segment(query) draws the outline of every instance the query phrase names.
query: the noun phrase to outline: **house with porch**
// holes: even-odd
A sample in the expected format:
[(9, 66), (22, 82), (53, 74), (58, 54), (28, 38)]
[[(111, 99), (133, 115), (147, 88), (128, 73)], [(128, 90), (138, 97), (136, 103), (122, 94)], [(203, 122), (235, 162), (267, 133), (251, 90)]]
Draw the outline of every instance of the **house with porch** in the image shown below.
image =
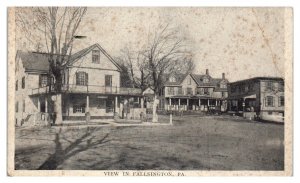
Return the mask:
[(162, 109), (172, 111), (185, 111), (192, 110), (201, 111), (218, 110), (224, 113), (227, 109), (227, 103), (226, 99), (228, 95), (227, 91), (227, 87), (228, 81), (225, 77), (224, 73), (222, 74), (222, 78), (214, 78), (209, 75), (209, 71), (210, 70), (206, 69), (206, 73), (202, 75), (194, 74), (188, 74), (184, 75), (180, 74), (175, 74), (170, 76), (165, 83), (160, 92), (160, 103), (159, 107)]
[[(140, 113), (144, 111), (143, 107), (142, 92), (140, 89), (122, 87), (120, 80), (120, 74), (122, 70), (118, 64), (114, 60), (99, 44), (94, 44), (72, 55), (62, 71), (62, 86), (61, 90), (62, 100), (62, 108), (63, 120), (85, 120), (87, 113), (90, 115), (91, 120), (113, 118), (127, 118), (134, 119), (139, 117)], [(49, 55), (47, 53), (29, 52), (18, 51), (16, 57), (16, 88), (15, 103), (16, 107), (15, 120), (16, 125), (33, 124), (50, 121), (50, 115), (54, 110), (55, 93), (51, 84), (52, 79), (49, 79), (49, 64), (48, 59)]]
[(283, 78), (275, 77), (256, 77), (248, 79), (234, 82), (229, 84), (228, 101), (228, 112), (246, 117), (252, 119), (256, 117), (265, 120), (271, 121), (284, 122), (284, 82)]

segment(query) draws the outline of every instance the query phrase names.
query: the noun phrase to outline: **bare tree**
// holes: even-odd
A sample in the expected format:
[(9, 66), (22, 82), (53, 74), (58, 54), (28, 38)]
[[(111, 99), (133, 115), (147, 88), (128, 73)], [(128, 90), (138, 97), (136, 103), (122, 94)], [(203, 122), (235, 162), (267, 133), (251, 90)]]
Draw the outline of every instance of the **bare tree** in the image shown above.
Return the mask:
[(158, 95), (160, 90), (163, 86), (166, 77), (172, 73), (186, 73), (192, 70), (194, 66), (192, 59), (192, 53), (188, 50), (187, 41), (181, 34), (178, 28), (173, 28), (168, 24), (165, 25), (160, 27), (154, 32), (153, 36), (149, 35), (147, 44), (143, 54), (145, 56), (147, 64), (147, 68), (151, 75), (151, 82), (150, 87), (154, 90), (153, 115), (153, 122), (157, 122), (157, 115), (156, 111), (158, 103)]
[(126, 45), (121, 51), (121, 55), (117, 59), (120, 64), (124, 67), (124, 71), (125, 73), (128, 77), (130, 83), (130, 87), (140, 88), (141, 90), (145, 90), (149, 85), (150, 73), (147, 68), (147, 61), (145, 56), (139, 51), (135, 52), (130, 50)]
[(86, 14), (87, 8), (83, 7), (67, 7), (63, 8), (55, 7), (44, 7), (42, 8), (38, 7), (36, 8), (30, 8), (26, 9), (20, 8), (16, 13), (16, 23), (28, 40), (30, 42), (36, 46), (39, 51), (42, 43), (43, 44), (47, 53), (50, 67), (49, 73), (49, 77), (52, 81), (53, 88), (52, 92), (56, 95), (56, 99), (54, 103), (54, 111), (56, 114), (56, 122), (62, 122), (62, 100), (61, 96), (62, 82), (62, 75), (66, 67), (67, 63), (70, 58), (72, 52), (73, 42), (76, 37), (77, 32), (81, 22), (85, 14)]

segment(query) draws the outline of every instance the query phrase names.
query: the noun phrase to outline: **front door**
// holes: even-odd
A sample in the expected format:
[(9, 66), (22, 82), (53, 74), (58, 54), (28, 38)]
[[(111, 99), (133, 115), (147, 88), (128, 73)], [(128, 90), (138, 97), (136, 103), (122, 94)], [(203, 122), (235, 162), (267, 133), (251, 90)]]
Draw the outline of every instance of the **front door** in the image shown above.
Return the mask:
[(114, 100), (110, 98), (109, 97), (106, 101), (106, 113), (110, 113), (114, 112)]

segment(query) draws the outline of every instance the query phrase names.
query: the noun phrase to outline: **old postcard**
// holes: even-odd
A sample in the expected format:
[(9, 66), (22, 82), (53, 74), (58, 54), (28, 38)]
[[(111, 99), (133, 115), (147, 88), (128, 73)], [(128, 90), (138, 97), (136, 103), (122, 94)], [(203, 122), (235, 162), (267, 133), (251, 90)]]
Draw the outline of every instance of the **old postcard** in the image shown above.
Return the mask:
[(284, 7), (264, 8), (163, 7), (114, 7), (9, 7), (8, 13), (8, 175), (13, 176), (37, 175), (82, 176), (92, 175), (103, 176), (166, 176), (265, 175), (288, 176), (292, 175), (293, 83), (292, 79), (293, 39), (293, 9)]

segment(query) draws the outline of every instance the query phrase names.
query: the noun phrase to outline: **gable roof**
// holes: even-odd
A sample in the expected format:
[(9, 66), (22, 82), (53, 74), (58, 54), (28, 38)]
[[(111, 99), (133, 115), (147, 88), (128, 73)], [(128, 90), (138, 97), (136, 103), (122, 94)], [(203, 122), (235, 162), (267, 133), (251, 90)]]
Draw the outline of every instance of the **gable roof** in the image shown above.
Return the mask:
[(95, 48), (98, 48), (118, 69), (118, 70), (122, 70), (120, 66), (106, 51), (105, 51), (98, 43), (94, 44), (84, 49), (77, 52), (72, 55), (71, 56), (69, 62), (65, 64), (71, 65), (81, 58), (87, 54)]
[[(228, 80), (226, 79), (223, 80), (222, 78), (212, 78), (211, 76), (207, 75), (203, 75), (191, 74), (191, 77), (194, 79), (198, 86), (210, 86), (214, 87), (218, 89), (220, 88), (220, 85), (219, 85), (222, 81), (226, 81), (224, 82), (228, 83)], [(208, 83), (204, 83), (203, 80), (205, 77), (209, 77), (209, 81)]]
[(49, 70), (49, 63), (48, 58), (50, 57), (46, 54), (45, 53), (31, 52), (17, 51), (17, 60), (19, 57), (22, 61), (25, 72), (48, 72)]
[[(168, 77), (164, 85), (167, 86), (174, 86), (172, 85), (176, 86), (181, 84), (184, 79), (185, 79), (188, 74), (173, 74), (170, 76)], [(175, 77), (175, 80), (177, 81), (173, 82), (169, 81), (169, 78), (171, 77)]]
[[(49, 60), (49, 55), (48, 53), (34, 52), (26, 52), (18, 50), (16, 55), (17, 59), (21, 58), (25, 72), (48, 72), (49, 70), (49, 63), (48, 58)], [(70, 56), (70, 60), (66, 64), (70, 65), (77, 61), (79, 59), (87, 54), (96, 47), (100, 49), (103, 54), (121, 71), (121, 68), (119, 64), (98, 44), (94, 44), (86, 48), (75, 53)]]

